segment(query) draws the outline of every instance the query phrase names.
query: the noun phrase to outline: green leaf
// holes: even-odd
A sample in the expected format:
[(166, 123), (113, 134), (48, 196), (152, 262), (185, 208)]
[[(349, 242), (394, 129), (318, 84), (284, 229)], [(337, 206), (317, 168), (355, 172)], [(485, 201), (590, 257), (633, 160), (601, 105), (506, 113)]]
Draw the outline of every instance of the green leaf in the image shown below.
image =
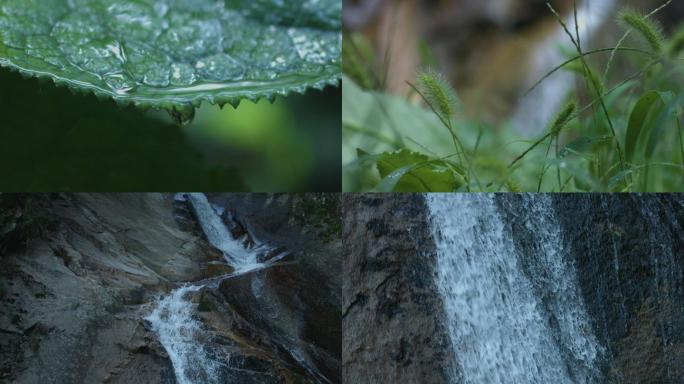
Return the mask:
[(622, 189), (616, 191), (616, 188), (621, 186), (623, 182), (626, 182), (628, 176), (635, 172), (631, 169), (626, 169), (628, 170), (621, 171), (615, 175), (611, 177), (608, 183), (608, 187), (610, 191), (617, 192), (622, 192)]
[(311, 0), (297, 1), (261, 0), (4, 0), (0, 2), (0, 66), (12, 68), (26, 75), (52, 79), (55, 83), (116, 100), (121, 103), (176, 111), (180, 119), (192, 118), (192, 110), (203, 101), (222, 105), (227, 103), (237, 106), (242, 99), (258, 100), (263, 97), (271, 99), (276, 96), (337, 83), (340, 77), (341, 25), (341, 0)]
[(559, 158), (564, 159), (570, 155), (575, 154), (581, 155), (583, 151), (588, 150), (593, 144), (609, 142), (613, 139), (609, 136), (593, 137), (586, 137), (582, 136), (572, 141), (562, 148), (559, 153)]
[(638, 144), (642, 137), (646, 135), (660, 112), (665, 106), (662, 93), (655, 91), (649, 91), (642, 96), (636, 104), (630, 115), (625, 141), (625, 152), (627, 161), (631, 162), (635, 160)]
[(443, 160), (431, 159), (424, 155), (407, 150), (400, 150), (392, 153), (383, 153), (377, 164), (378, 171), (383, 179), (376, 189), (381, 192), (452, 192), (458, 189), (463, 184)]
[(645, 154), (646, 159), (650, 160), (653, 155), (657, 145), (662, 142), (664, 128), (668, 123), (673, 125), (675, 120), (682, 114), (682, 102), (684, 99), (684, 93), (676, 97), (670, 92), (665, 93), (661, 93), (665, 105), (658, 110), (659, 114), (654, 116), (654, 121), (652, 125), (650, 133), (646, 143)]

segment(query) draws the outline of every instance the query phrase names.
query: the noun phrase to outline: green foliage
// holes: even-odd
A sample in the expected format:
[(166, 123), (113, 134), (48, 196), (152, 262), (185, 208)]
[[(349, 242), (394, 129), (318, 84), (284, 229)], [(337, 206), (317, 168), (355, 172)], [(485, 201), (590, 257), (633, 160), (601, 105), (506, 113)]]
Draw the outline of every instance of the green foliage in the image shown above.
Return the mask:
[(634, 161), (636, 155), (637, 149), (642, 149), (646, 146), (639, 144), (645, 140), (660, 114), (665, 107), (664, 95), (656, 91), (649, 91), (644, 94), (637, 102), (630, 115), (625, 144), (626, 155), (627, 161)]
[(675, 57), (682, 53), (684, 49), (684, 23), (678, 27), (670, 40), (668, 44), (668, 52), (671, 57)]
[(241, 175), (231, 167), (208, 163), (182, 132), (181, 128), (169, 122), (148, 115), (132, 107), (122, 109), (113, 103), (99, 101), (91, 96), (73, 95), (65, 89), (41, 85), (35, 80), (26, 80), (15, 74), (0, 70), (0, 112), (3, 116), (0, 132), (0, 174), (4, 175), (0, 183), (0, 190), (20, 192), (93, 191), (176, 191), (191, 187), (195, 190), (212, 191), (239, 191), (247, 189)]
[[(651, 14), (643, 16), (632, 11), (624, 11), (619, 20), (648, 44), (650, 50), (619, 45), (585, 52), (575, 35), (556, 12), (558, 19), (577, 52), (568, 60), (543, 77), (542, 81), (560, 69), (570, 70), (579, 77), (577, 93), (568, 97), (573, 100), (561, 108), (546, 130), (530, 128), (529, 131), (544, 132), (540, 138), (522, 137), (506, 123), (495, 126), (455, 113), (456, 98), (450, 84), (440, 75), (428, 72), (418, 75), (419, 86), (414, 88), (424, 100), (423, 106), (404, 98), (361, 89), (349, 78), (343, 78), (343, 153), (344, 171), (343, 188), (347, 191), (432, 191), (535, 192), (659, 192), (684, 191), (684, 134), (681, 127), (684, 72), (677, 58), (684, 45), (684, 29), (666, 40)], [(589, 60), (589, 56), (605, 56), (607, 61)], [(597, 63), (606, 64), (606, 69), (598, 70)], [(628, 66), (635, 66), (638, 71), (634, 73)]]
[(370, 44), (361, 34), (349, 33), (344, 35), (342, 54), (342, 68), (344, 73), (353, 79), (364, 89), (374, 89), (377, 85), (373, 73), (369, 66), (375, 61), (373, 50)]
[(321, 237), (329, 241), (334, 241), (339, 238), (342, 227), (342, 221), (341, 202), (339, 196), (334, 194), (317, 194), (310, 193), (302, 195), (300, 199), (295, 199), (296, 205), (293, 210), (292, 215), (294, 219), (300, 226), (308, 228), (315, 228)]
[(341, 189), (339, 147), (341, 132), (341, 90), (334, 87), (279, 98), (272, 104), (265, 100), (255, 103), (244, 103), (236, 110), (203, 104), (191, 126), (181, 127), (173, 123), (164, 112), (144, 111), (134, 107), (123, 108), (108, 100), (102, 101), (91, 95), (72, 94), (68, 88), (55, 87), (48, 81), (22, 78), (19, 74), (0, 68), (0, 174), (0, 191), (31, 192), (77, 191), (106, 192), (199, 190), (204, 191), (328, 191)]
[(256, 100), (263, 97), (272, 99), (276, 96), (337, 83), (339, 78), (341, 38), (341, 0), (310, 0), (291, 2), (271, 0), (160, 0), (4, 0), (0, 9), (0, 66), (12, 68), (26, 75), (50, 79), (77, 91), (93, 93), (99, 97), (112, 99), (123, 104), (167, 109), (183, 123), (192, 118), (194, 108), (204, 101), (222, 105), (227, 103), (237, 106), (242, 99)]
[(431, 159), (424, 155), (406, 150), (399, 150), (394, 152), (387, 152), (380, 155), (376, 162), (377, 168), (382, 179), (376, 188), (380, 192), (454, 192), (464, 184), (462, 179), (446, 161)]

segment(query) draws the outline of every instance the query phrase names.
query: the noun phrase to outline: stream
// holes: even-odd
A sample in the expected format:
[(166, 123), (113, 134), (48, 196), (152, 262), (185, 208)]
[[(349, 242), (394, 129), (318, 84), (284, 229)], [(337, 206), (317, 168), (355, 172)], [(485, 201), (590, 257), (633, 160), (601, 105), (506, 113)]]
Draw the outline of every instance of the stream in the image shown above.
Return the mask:
[(248, 234), (238, 239), (233, 238), (220, 216), (221, 211), (219, 207), (214, 207), (203, 193), (189, 193), (176, 195), (176, 201), (186, 201), (190, 206), (209, 244), (221, 252), (225, 258), (227, 264), (234, 268), (235, 272), (205, 281), (183, 283), (169, 294), (159, 298), (154, 309), (145, 319), (150, 322), (152, 329), (158, 336), (159, 340), (167, 352), (172, 363), (176, 379), (179, 384), (195, 384), (199, 383), (210, 384), (222, 382), (217, 372), (221, 365), (230, 366), (230, 361), (223, 361), (206, 349), (201, 341), (207, 338), (203, 325), (196, 317), (196, 304), (190, 300), (191, 294), (211, 285), (215, 288), (223, 280), (240, 276), (272, 265), (288, 253), (284, 252), (263, 263), (257, 262), (259, 254), (267, 253), (271, 248), (267, 245), (256, 242), (251, 246), (246, 246)]

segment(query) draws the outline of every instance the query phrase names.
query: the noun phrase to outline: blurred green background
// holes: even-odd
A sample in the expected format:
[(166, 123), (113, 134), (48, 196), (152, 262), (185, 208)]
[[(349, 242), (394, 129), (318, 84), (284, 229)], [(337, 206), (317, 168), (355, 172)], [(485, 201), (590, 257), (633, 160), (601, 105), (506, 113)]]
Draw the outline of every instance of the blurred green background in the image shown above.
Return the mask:
[(322, 91), (312, 90), (305, 95), (293, 95), (278, 98), (275, 103), (243, 101), (238, 109), (203, 104), (191, 125), (180, 127), (164, 111), (142, 111), (132, 107), (121, 107), (109, 100), (99, 100), (93, 95), (74, 94), (65, 88), (57, 88), (52, 82), (26, 78), (4, 69), (0, 70), (0, 190), (9, 192), (58, 191), (253, 191), (261, 192), (341, 191), (341, 88), (329, 87)]

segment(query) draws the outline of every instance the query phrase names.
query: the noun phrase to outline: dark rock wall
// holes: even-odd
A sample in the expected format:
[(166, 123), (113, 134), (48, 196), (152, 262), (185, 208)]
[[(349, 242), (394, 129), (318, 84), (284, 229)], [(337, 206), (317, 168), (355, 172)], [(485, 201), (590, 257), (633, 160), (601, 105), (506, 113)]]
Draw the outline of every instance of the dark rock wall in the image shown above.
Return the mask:
[(231, 194), (212, 196), (212, 200), (222, 203), (256, 240), (267, 242), (291, 253), (282, 265), (224, 281), (219, 289), (226, 303), (243, 318), (268, 334), (281, 349), (281, 357), (286, 360), (301, 359), (299, 363), (309, 370), (309, 374), (321, 382), (341, 383), (341, 343), (342, 339), (340, 314), (342, 277), (340, 273), (342, 256), (340, 194)]
[(425, 201), (421, 195), (404, 195), (346, 194), (343, 199), (344, 278), (343, 287), (343, 372), (346, 383), (447, 383), (446, 373), (453, 364), (453, 355), (448, 337), (443, 327), (441, 302), (435, 286), (433, 269), (435, 261), (434, 245), (427, 222)]
[[(599, 366), (603, 382), (626, 384), (649, 383), (684, 384), (684, 195), (586, 195), (554, 195), (550, 207), (561, 226), (566, 258), (576, 268), (580, 292), (592, 321), (593, 331), (602, 347)], [(343, 293), (343, 369), (347, 383), (448, 383), (445, 374), (459, 357), (453, 357), (443, 328), (441, 300), (434, 284), (434, 246), (428, 228), (426, 203), (420, 195), (349, 195), (344, 198), (344, 219), (343, 232), (345, 255)], [(536, 237), (524, 220), (534, 220), (522, 208), (523, 195), (504, 194), (497, 197), (500, 213), (521, 255), (535, 254)], [(522, 259), (521, 268), (535, 261)], [(543, 297), (554, 292), (537, 292)]]
[[(175, 383), (174, 374), (168, 355), (143, 318), (155, 304), (156, 297), (185, 282), (212, 278), (233, 271), (229, 268), (217, 269), (224, 256), (207, 244), (189, 208), (169, 194), (82, 194), (0, 195), (0, 383)], [(253, 383), (341, 383), (341, 273), (340, 200), (338, 195), (229, 195), (213, 195), (211, 201), (224, 203), (256, 238), (293, 252), (279, 266), (224, 281), (219, 288), (209, 287), (188, 296), (197, 306), (197, 316), (206, 328), (206, 339), (198, 340), (219, 359), (230, 355), (230, 369), (222, 369), (217, 374), (224, 382)]]
[(172, 383), (174, 379), (170, 361), (163, 348), (141, 320), (140, 310), (157, 294), (164, 292), (170, 281), (195, 279), (200, 269), (197, 261), (203, 257), (197, 239), (177, 229), (171, 213), (172, 198), (151, 194), (88, 195), (14, 195), (2, 194), (0, 200), (3, 207), (0, 263), (0, 382), (25, 383), (129, 383), (133, 382)]
[(607, 360), (603, 368), (609, 380), (620, 383), (667, 383), (678, 384), (684, 381), (684, 195), (573, 195), (554, 199), (558, 217), (562, 223), (567, 241), (572, 248), (585, 303), (594, 320), (596, 334), (607, 350)]

